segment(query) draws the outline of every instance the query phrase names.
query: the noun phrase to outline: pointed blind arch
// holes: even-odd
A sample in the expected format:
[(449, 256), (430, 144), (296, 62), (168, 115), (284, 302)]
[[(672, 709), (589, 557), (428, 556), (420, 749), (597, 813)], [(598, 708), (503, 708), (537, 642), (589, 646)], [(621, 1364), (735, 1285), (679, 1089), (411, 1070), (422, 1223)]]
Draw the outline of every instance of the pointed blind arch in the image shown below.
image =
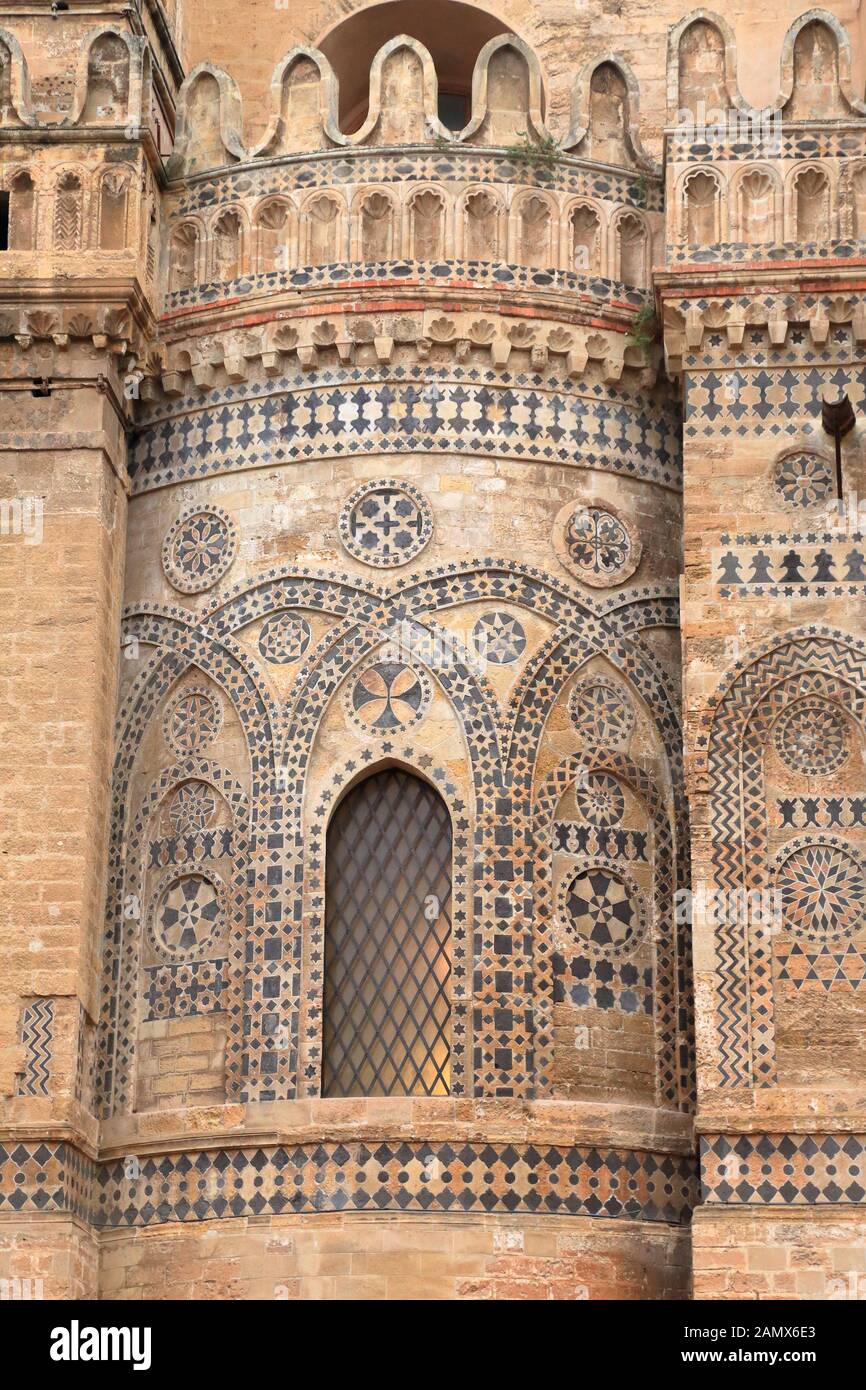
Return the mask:
[(439, 794), (425, 781), (397, 767), (374, 773), (352, 789), (335, 811), (327, 835), (323, 1081), (324, 1097), (361, 1096), (449, 1095), (450, 1091), (450, 992), (452, 829), (448, 809)]

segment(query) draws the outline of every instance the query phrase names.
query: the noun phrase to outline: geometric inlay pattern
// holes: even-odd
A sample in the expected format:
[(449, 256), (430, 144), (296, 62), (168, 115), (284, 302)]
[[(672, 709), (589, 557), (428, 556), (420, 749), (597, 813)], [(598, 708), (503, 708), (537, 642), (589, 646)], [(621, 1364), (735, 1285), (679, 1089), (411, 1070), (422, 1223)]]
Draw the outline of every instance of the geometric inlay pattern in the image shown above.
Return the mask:
[(53, 1050), (54, 1016), (54, 1000), (49, 998), (37, 998), (25, 1005), (22, 1015), (21, 1030), (21, 1041), (25, 1056), (23, 1069), (16, 1079), (16, 1090), (18, 1095), (48, 1096)]
[(648, 837), (645, 831), (609, 829), (604, 830), (577, 822), (558, 820), (553, 823), (553, 837), (552, 846), (554, 851), (596, 859), (599, 855), (608, 858), (622, 857), (629, 861), (648, 861)]
[(472, 632), (473, 648), (478, 655), (494, 664), (509, 664), (517, 660), (523, 652), (526, 644), (525, 632), (521, 623), (505, 611), (496, 610), (482, 616), (476, 623)]
[(619, 750), (626, 745), (635, 723), (634, 712), (621, 686), (608, 678), (599, 676), (590, 678), (575, 685), (569, 699), (569, 712), (573, 726), (585, 743)]
[(554, 543), (562, 563), (580, 580), (593, 587), (603, 587), (623, 582), (635, 571), (640, 559), (640, 544), (624, 521), (609, 508), (579, 504), (570, 509), (567, 503), (558, 516), (554, 532)]
[(458, 1218), (468, 1213), (576, 1216), (676, 1223), (687, 1222), (697, 1199), (695, 1161), (691, 1155), (631, 1149), (492, 1141), (467, 1142), (465, 1138), (347, 1144), (325, 1140), (314, 1143), (215, 1148), (143, 1155), (135, 1177), (121, 1159), (98, 1164), (67, 1143), (54, 1140), (0, 1146), (0, 1213), (74, 1211), (100, 1228), (156, 1227), (168, 1223), (193, 1224), (209, 1220), (327, 1212), (454, 1212)]
[(354, 724), (365, 733), (404, 729), (422, 718), (430, 702), (432, 687), (427, 675), (395, 661), (377, 661), (363, 669), (348, 689), (346, 700), (347, 713)]
[(182, 592), (192, 594), (203, 592), (218, 582), (233, 562), (237, 548), (237, 532), (231, 517), (220, 508), (193, 506), (182, 512), (165, 536), (162, 549), (162, 562), (165, 575), (173, 586)]
[(175, 752), (182, 756), (199, 751), (216, 738), (221, 730), (223, 719), (219, 702), (209, 689), (199, 686), (186, 686), (167, 707), (163, 721), (163, 728), (166, 741)]
[(340, 512), (339, 525), (341, 542), (350, 554), (368, 564), (382, 568), (390, 568), (404, 564), (420, 553), (431, 538), (433, 531), (433, 515), (428, 502), (417, 488), (408, 483), (390, 479), (362, 485), (349, 496)]
[(151, 921), (154, 942), (161, 953), (175, 958), (201, 951), (209, 946), (215, 936), (221, 913), (221, 890), (214, 881), (199, 872), (172, 876), (157, 898)]
[(642, 1014), (653, 1017), (653, 972), (650, 966), (639, 967), (628, 959), (618, 960), (599, 955), (591, 956), (584, 953), (569, 959), (559, 952), (553, 954), (554, 990), (554, 1003), (569, 1002), (576, 1008), (589, 1007), (635, 1015)]
[(579, 817), (600, 828), (608, 828), (619, 823), (622, 819), (625, 808), (625, 800), (621, 787), (615, 778), (605, 773), (595, 773), (588, 776), (583, 785), (578, 784), (575, 790), (575, 801)]
[(261, 654), (265, 659), (275, 664), (287, 664), (298, 660), (305, 652), (311, 639), (311, 630), (306, 618), (287, 612), (282, 612), (273, 615), (266, 620), (261, 629), (258, 641), (258, 647)]
[(450, 814), (442, 798), (425, 782), (401, 770), (392, 769), (372, 775), (354, 788), (339, 806), (329, 827), (327, 842), (326, 934), (322, 1095), (326, 1096), (447, 1095), (450, 1091), (450, 973), (452, 838)]
[(707, 1135), (700, 1140), (701, 1175), (704, 1201), (728, 1205), (793, 1206), (862, 1204), (866, 1198), (866, 1137), (862, 1134), (768, 1134), (752, 1133), (748, 1135)]
[(173, 1018), (204, 1016), (220, 1011), (222, 1007), (222, 997), (226, 987), (226, 961), (218, 959), (177, 963), (168, 963), (146, 968), (143, 998), (146, 1008), (143, 1021), (147, 1022)]
[(179, 835), (191, 832), (199, 832), (208, 828), (216, 809), (216, 797), (211, 787), (206, 783), (198, 781), (190, 781), (179, 787), (172, 798), (169, 809), (169, 814), (173, 830)]
[(778, 982), (783, 982), (797, 992), (803, 991), (820, 995), (831, 992), (862, 990), (866, 985), (866, 951), (849, 942), (835, 951), (827, 944), (808, 950), (795, 941), (788, 948), (776, 948), (775, 957), (778, 968)]
[[(331, 809), (363, 767), (398, 755), (440, 789), (454, 818), (454, 887), (450, 953), (449, 1093), (513, 1096), (547, 1092), (554, 1084), (552, 1034), (546, 1013), (532, 1017), (533, 937), (532, 778), (541, 739), (558, 694), (599, 651), (609, 651), (619, 711), (632, 726), (627, 690), (652, 711), (678, 785), (679, 745), (677, 714), (655, 660), (644, 651), (643, 630), (675, 623), (671, 585), (653, 586), (606, 605), (511, 561), (443, 566), (404, 580), (390, 593), (368, 579), (283, 566), (196, 615), (183, 609), (132, 612), (127, 631), (165, 651), (164, 663), (140, 692), (133, 688), (121, 715), (122, 761), (116, 785), (111, 904), (105, 979), (106, 1025), (97, 1058), (98, 1101), (106, 1114), (130, 1103), (135, 1029), (146, 988), (151, 1015), (162, 1008), (156, 986), (171, 992), (173, 1016), (189, 988), (190, 1005), (212, 1004), (196, 975), (150, 971), (122, 920), (123, 904), (145, 873), (214, 876), (217, 854), (243, 854), (242, 826), (251, 825), (256, 852), (235, 877), (220, 939), (205, 955), (225, 957), (226, 1089), (231, 1097), (266, 1101), (322, 1093), (323, 988), (327, 961), (326, 838)], [(470, 625), (492, 611), (537, 615), (560, 629), (503, 711), (490, 684), (467, 661), (435, 662), (436, 676), (464, 728), (466, 765), (439, 767), (425, 741), (403, 749), (387, 744), (395, 728), (368, 728), (323, 789), (313, 751), (336, 690), (342, 703), (372, 664), (417, 667), (411, 652), (395, 654), (384, 641), (405, 624), (440, 632), (431, 616), (466, 605)], [(220, 848), (232, 827), (217, 825), (178, 837), (149, 837), (150, 820), (134, 820), (135, 863), (124, 846), (134, 759), (157, 711), (184, 690), (174, 685), (183, 670), (206, 671), (210, 698), (230, 705), (251, 753), (252, 797), (227, 849)], [(688, 1015), (688, 999), (664, 910), (675, 850), (669, 824), (656, 808), (652, 851), (661, 911), (657, 978), (658, 1086), (667, 1101), (685, 1103), (690, 1083), (688, 1049), (674, 1050), (673, 1024), (679, 999)], [(340, 623), (311, 659), (312, 639), (289, 706), (268, 689), (249, 657), (244, 631), (283, 611)], [(647, 856), (647, 827), (625, 831), (576, 822), (576, 835), (588, 832), (582, 859), (616, 850), (618, 863)], [(152, 788), (148, 817), (185, 781), (195, 778), (217, 787), (221, 821), (225, 796), (218, 771), (194, 752)], [(379, 687), (357, 692), (375, 719), (414, 718), (410, 682), (393, 687), (388, 672)], [(556, 902), (553, 897), (546, 920), (548, 946), (538, 976), (546, 1006), (554, 995), (550, 958)], [(577, 781), (578, 766), (545, 807), (547, 853), (558, 801)], [(286, 750), (286, 786), (271, 775), (278, 749)], [(618, 754), (594, 770), (620, 777)], [(652, 786), (633, 768), (642, 795), (652, 798)], [(167, 880), (160, 876), (147, 897), (152, 904)], [(614, 992), (631, 1006), (632, 983)], [(597, 975), (599, 991), (608, 988), (604, 971)]]
[(774, 474), (774, 484), (777, 491), (788, 505), (804, 508), (814, 506), (826, 500), (834, 489), (834, 481), (831, 466), (823, 456), (811, 453), (799, 452), (785, 456), (776, 466)]
[[(441, 394), (425, 392), (428, 366), (390, 368), (382, 381), (382, 368), (320, 369), (317, 377), (290, 372), (267, 387), (259, 383), (230, 384), (211, 393), (204, 409), (199, 402), (166, 402), (148, 410), (132, 459), (133, 490), (136, 494), (190, 479), (229, 474), (237, 470), (317, 459), (415, 453), (515, 458), (573, 465), (578, 456), (586, 467), (652, 480), (677, 488), (681, 477), (679, 426), (672, 402), (609, 387), (577, 395), (572, 381), (549, 378), (549, 391), (541, 397), (523, 372), (487, 371), (481, 380), (475, 366), (451, 368), (446, 386), (453, 412), (443, 412)], [(540, 408), (554, 413), (558, 423), (543, 439), (534, 421)]]
[[(705, 731), (697, 740), (699, 769), (704, 755), (711, 788), (709, 824), (715, 886), (726, 894), (765, 884), (769, 889), (775, 876), (767, 858), (768, 804), (764, 751), (773, 738), (773, 727), (785, 709), (819, 697), (818, 722), (828, 703), (844, 708), (854, 692), (863, 692), (866, 648), (858, 639), (810, 623), (769, 639), (735, 664), (712, 704)], [(765, 948), (751, 952), (749, 939), (736, 913), (726, 913), (715, 933), (717, 955), (718, 1078), (720, 1086), (774, 1085), (776, 1076), (772, 967), (774, 954)], [(777, 863), (793, 847), (790, 842), (777, 857)], [(827, 841), (827, 835), (815, 835), (813, 842)]]
[(866, 926), (866, 875), (863, 862), (845, 842), (828, 838), (823, 841), (798, 840), (788, 843), (778, 857), (777, 889), (784, 926), (795, 937), (815, 943), (850, 937)]
[(558, 911), (560, 925), (572, 944), (577, 944), (604, 955), (617, 956), (638, 946), (644, 930), (644, 914), (642, 896), (637, 886), (617, 864), (601, 861), (579, 867), (564, 878), (559, 888)]
[(782, 533), (750, 533), (732, 536), (724, 534), (719, 538), (725, 549), (710, 551), (719, 596), (750, 599), (772, 597), (825, 597), (832, 591), (835, 597), (850, 596), (862, 597), (866, 583), (866, 551), (862, 532), (848, 529), (840, 540), (841, 532), (821, 531)]
[(790, 769), (809, 776), (825, 776), (839, 769), (848, 759), (850, 752), (847, 722), (840, 709), (830, 701), (818, 698), (798, 700), (785, 709), (776, 721), (773, 731), (774, 746), (779, 757)]

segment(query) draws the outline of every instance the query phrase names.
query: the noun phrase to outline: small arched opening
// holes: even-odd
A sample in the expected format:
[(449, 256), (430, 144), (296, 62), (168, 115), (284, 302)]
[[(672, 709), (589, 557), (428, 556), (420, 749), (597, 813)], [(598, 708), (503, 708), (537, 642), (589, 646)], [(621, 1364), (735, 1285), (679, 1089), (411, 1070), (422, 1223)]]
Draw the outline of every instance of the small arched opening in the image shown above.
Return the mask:
[(449, 810), (438, 792), (424, 780), (396, 766), (372, 774), (352, 788), (338, 806), (328, 827), (326, 857), (326, 901), (322, 1095), (326, 1097), (367, 1096), (447, 1096), (450, 1092), (450, 1018), (452, 832)]

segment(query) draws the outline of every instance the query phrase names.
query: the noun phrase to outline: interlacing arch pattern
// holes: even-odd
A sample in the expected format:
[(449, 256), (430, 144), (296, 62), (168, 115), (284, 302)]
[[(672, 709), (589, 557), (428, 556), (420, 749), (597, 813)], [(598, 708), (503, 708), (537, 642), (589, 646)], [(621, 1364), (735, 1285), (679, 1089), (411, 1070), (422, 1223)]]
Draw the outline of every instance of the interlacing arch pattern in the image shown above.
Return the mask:
[[(842, 632), (809, 626), (772, 640), (735, 668), (714, 700), (705, 741), (714, 892), (740, 896), (765, 884), (767, 873), (767, 836), (764, 785), (764, 752), (774, 720), (788, 703), (809, 694), (835, 701), (860, 723), (866, 711), (866, 644)], [(758, 923), (750, 926), (736, 914), (727, 912), (716, 926), (717, 985), (718, 1083), (722, 1086), (774, 1085), (776, 1077), (770, 950)]]
[[(675, 845), (670, 815), (652, 778), (628, 755), (603, 751), (572, 755), (547, 775), (537, 792), (533, 807), (536, 878), (535, 912), (536, 1010), (543, 1023), (538, 1029), (537, 1056), (540, 1077), (552, 1066), (553, 944), (553, 820), (560, 798), (579, 778), (599, 772), (611, 774), (636, 792), (648, 808), (653, 828), (653, 916), (656, 1071), (656, 1100), (661, 1105), (682, 1106), (692, 1094), (689, 1059), (679, 1051), (687, 1038), (677, 1035), (677, 1009), (688, 1011), (690, 958), (689, 943), (683, 936), (678, 942), (674, 916), (674, 895), (676, 883)], [(678, 973), (677, 962), (682, 961), (683, 973)]]
[[(114, 1080), (115, 1066), (126, 1076), (132, 1039), (112, 981), (123, 946), (123, 900), (136, 867), (123, 830), (134, 810), (128, 805), (129, 782), (143, 737), (183, 675), (204, 676), (230, 705), (245, 734), (250, 762), (247, 902), (244, 935), (232, 934), (227, 969), (227, 1098), (247, 1100), (282, 1098), (317, 1091), (319, 1057), (316, 1012), (320, 1008), (321, 856), (313, 851), (327, 828), (324, 800), (305, 810), (308, 769), (317, 731), (341, 684), (408, 620), (434, 646), (454, 640), (433, 616), (475, 601), (505, 602), (550, 620), (557, 628), (503, 710), (489, 681), (455, 650), (449, 664), (434, 664), (427, 674), (447, 699), (461, 728), (475, 805), (457, 806), (446, 774), (422, 765), (421, 740), (415, 746), (416, 762), (405, 756), (412, 730), (379, 754), (400, 758), (440, 787), (466, 845), (466, 914), (472, 905), (471, 959), (457, 961), (456, 1022), (467, 1039), (472, 973), (482, 982), (472, 1001), (473, 1070), (458, 1053), (455, 1083), (477, 1095), (538, 1093), (550, 1083), (538, 1065), (533, 989), (513, 998), (509, 1066), (502, 1065), (503, 1039), (492, 981), (502, 932), (510, 933), (514, 979), (532, 979), (533, 888), (532, 777), (550, 708), (572, 673), (599, 654), (619, 670), (653, 716), (664, 747), (675, 805), (683, 805), (679, 725), (672, 685), (641, 636), (642, 630), (677, 624), (675, 599), (665, 588), (635, 589), (597, 602), (531, 568), (489, 560), (450, 565), (388, 586), (319, 572), (278, 571), (211, 601), (197, 616), (181, 608), (144, 606), (127, 614), (127, 637), (156, 647), (126, 700), (119, 720), (99, 1076), (103, 1110), (116, 1111), (127, 1088)], [(256, 662), (234, 636), (252, 622), (288, 608), (320, 613), (337, 621), (303, 657), (289, 699), (277, 707)], [(687, 1066), (675, 1080), (668, 1060), (660, 1065), (665, 1098), (685, 1105), (691, 1085)], [(659, 962), (682, 1000), (688, 967), (686, 942), (675, 967)], [(683, 858), (685, 826), (669, 824), (658, 842)], [(649, 806), (656, 796), (646, 773), (635, 767), (631, 777)], [(504, 854), (495, 831), (502, 825), (511, 835), (508, 882), (502, 880)], [(496, 916), (504, 893), (511, 899), (507, 922)], [(273, 1046), (275, 1006), (282, 1045), (275, 1057)], [(277, 998), (262, 985), (276, 976), (280, 980)]]

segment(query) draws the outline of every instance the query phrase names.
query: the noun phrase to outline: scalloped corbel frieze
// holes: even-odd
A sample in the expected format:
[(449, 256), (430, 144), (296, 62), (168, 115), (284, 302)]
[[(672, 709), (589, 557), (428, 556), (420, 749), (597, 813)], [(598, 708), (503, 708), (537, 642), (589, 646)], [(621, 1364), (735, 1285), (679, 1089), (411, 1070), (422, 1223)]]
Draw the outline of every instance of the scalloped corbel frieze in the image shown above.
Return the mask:
[(534, 369), (541, 370), (555, 359), (563, 373), (574, 380), (583, 376), (590, 362), (596, 363), (606, 382), (619, 383), (626, 368), (641, 373), (641, 385), (652, 386), (657, 374), (657, 353), (648, 354), (629, 341), (625, 332), (566, 325), (558, 321), (514, 320), (476, 309), (451, 313), (433, 307), (414, 317), (401, 312), (390, 316), (359, 317), (356, 313), (332, 313), (317, 319), (305, 314), (293, 320), (280, 319), (240, 335), (234, 331), (155, 347), (166, 395), (180, 394), (183, 380), (191, 376), (198, 389), (207, 390), (218, 384), (214, 371), (221, 366), (231, 381), (247, 380), (250, 362), (260, 359), (267, 375), (279, 375), (284, 369), (284, 359), (294, 357), (306, 372), (318, 370), (324, 353), (335, 352), (343, 364), (352, 363), (359, 348), (373, 349), (378, 363), (389, 363), (397, 346), (415, 348), (421, 361), (426, 360), (432, 346), (450, 348), (457, 362), (465, 360), (471, 349), (488, 351), (494, 368), (506, 368), (513, 350), (530, 352)]

